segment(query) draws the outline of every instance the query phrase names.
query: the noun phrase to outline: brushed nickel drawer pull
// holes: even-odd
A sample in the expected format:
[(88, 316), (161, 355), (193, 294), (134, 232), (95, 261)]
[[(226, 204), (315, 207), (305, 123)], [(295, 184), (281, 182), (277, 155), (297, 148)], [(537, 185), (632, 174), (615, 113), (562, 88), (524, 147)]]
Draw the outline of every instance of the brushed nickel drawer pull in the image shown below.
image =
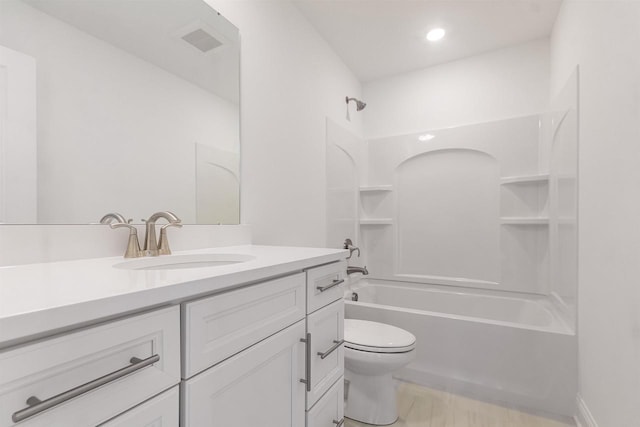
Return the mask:
[(345, 420), (344, 416), (340, 421), (336, 420), (333, 420), (333, 423), (336, 424), (336, 427), (340, 427), (344, 424)]
[(320, 352), (316, 353), (322, 358), (320, 359), (324, 359), (327, 357), (334, 351), (340, 347), (344, 342), (344, 339), (340, 340), (333, 340), (334, 345), (325, 352)]
[(305, 379), (298, 380), (306, 385), (306, 391), (309, 392), (311, 391), (311, 362), (310, 358), (311, 348), (311, 334), (307, 333), (305, 338), (299, 341), (305, 343)]
[(13, 422), (19, 422), (65, 402), (115, 380), (153, 364), (160, 360), (160, 356), (156, 354), (144, 359), (139, 359), (133, 356), (130, 360), (131, 365), (127, 366), (96, 379), (66, 391), (45, 400), (41, 400), (34, 396), (29, 397), (26, 402), (28, 407), (18, 411), (12, 415)]
[(315, 288), (321, 292), (322, 292), (326, 291), (330, 289), (343, 283), (344, 281), (344, 279), (335, 279), (331, 284), (324, 286), (318, 286)]

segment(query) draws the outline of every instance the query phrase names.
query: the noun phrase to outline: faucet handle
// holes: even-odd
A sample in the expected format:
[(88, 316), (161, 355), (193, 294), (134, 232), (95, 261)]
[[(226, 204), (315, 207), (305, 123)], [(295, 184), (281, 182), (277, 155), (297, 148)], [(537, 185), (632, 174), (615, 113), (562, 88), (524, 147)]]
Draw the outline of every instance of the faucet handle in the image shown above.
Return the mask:
[(143, 252), (140, 248), (139, 239), (138, 241), (137, 231), (136, 227), (126, 223), (117, 223), (113, 224), (109, 224), (112, 229), (121, 228), (129, 228), (130, 233), (124, 258), (135, 258), (143, 256)]
[(349, 256), (345, 259), (349, 259), (352, 257), (353, 253), (357, 251), (357, 256), (360, 257), (360, 250), (358, 247), (354, 246), (352, 241), (350, 238), (346, 238), (344, 244), (343, 249), (347, 249), (350, 251)]
[(159, 255), (170, 255), (171, 251), (169, 245), (166, 228), (171, 227), (175, 227), (182, 228), (182, 224), (179, 222), (171, 222), (160, 227), (160, 237), (158, 247), (158, 251)]

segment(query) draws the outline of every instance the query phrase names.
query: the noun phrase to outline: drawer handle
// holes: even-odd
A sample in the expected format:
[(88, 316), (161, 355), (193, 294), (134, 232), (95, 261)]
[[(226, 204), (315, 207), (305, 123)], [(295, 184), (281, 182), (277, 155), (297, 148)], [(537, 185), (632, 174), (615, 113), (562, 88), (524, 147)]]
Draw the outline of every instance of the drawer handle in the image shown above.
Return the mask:
[(335, 279), (331, 284), (324, 286), (318, 286), (315, 288), (321, 292), (322, 292), (326, 291), (330, 289), (343, 283), (344, 281), (344, 279)]
[(45, 400), (41, 400), (34, 396), (29, 397), (25, 403), (29, 406), (12, 414), (12, 420), (17, 423), (76, 397), (93, 390), (99, 387), (150, 365), (160, 360), (160, 356), (156, 354), (145, 359), (140, 359), (133, 357), (130, 360), (131, 365), (125, 367), (105, 375), (101, 377), (61, 393)]
[(342, 419), (338, 421), (339, 420), (333, 420), (333, 423), (336, 424), (336, 427), (341, 427), (344, 423), (345, 422), (345, 418), (343, 417)]
[(337, 349), (344, 343), (344, 339), (340, 340), (333, 340), (334, 345), (325, 352), (324, 353), (320, 352), (316, 353), (322, 358), (320, 359), (324, 359), (330, 355), (331, 353)]
[(311, 362), (310, 358), (311, 348), (311, 334), (307, 333), (305, 338), (299, 341), (305, 343), (305, 379), (298, 380), (306, 385), (306, 391), (309, 392), (311, 391)]

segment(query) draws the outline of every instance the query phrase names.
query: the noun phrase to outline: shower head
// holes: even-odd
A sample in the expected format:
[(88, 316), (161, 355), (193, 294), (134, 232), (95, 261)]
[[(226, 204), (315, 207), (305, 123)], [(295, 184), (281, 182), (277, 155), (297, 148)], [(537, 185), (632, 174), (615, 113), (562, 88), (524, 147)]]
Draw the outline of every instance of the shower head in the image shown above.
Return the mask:
[(356, 105), (357, 111), (361, 111), (362, 110), (366, 107), (366, 103), (362, 101), (355, 98), (345, 97), (347, 105), (350, 101), (355, 101)]

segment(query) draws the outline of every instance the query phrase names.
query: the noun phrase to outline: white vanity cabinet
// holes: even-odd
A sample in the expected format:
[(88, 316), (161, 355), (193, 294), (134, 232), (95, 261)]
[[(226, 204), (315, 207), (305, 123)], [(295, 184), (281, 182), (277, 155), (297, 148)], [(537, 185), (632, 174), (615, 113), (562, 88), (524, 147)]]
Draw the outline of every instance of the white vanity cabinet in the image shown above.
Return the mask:
[(344, 310), (342, 298), (346, 266), (345, 261), (335, 261), (344, 254), (335, 251), (325, 258), (313, 259), (326, 264), (314, 268), (310, 257), (297, 262), (268, 267), (234, 278), (202, 277), (200, 281), (178, 282), (167, 298), (150, 311), (145, 304), (123, 317), (110, 317), (108, 321), (71, 325), (62, 333), (0, 350), (0, 427), (276, 427), (335, 426), (342, 422), (344, 355), (343, 344)]

